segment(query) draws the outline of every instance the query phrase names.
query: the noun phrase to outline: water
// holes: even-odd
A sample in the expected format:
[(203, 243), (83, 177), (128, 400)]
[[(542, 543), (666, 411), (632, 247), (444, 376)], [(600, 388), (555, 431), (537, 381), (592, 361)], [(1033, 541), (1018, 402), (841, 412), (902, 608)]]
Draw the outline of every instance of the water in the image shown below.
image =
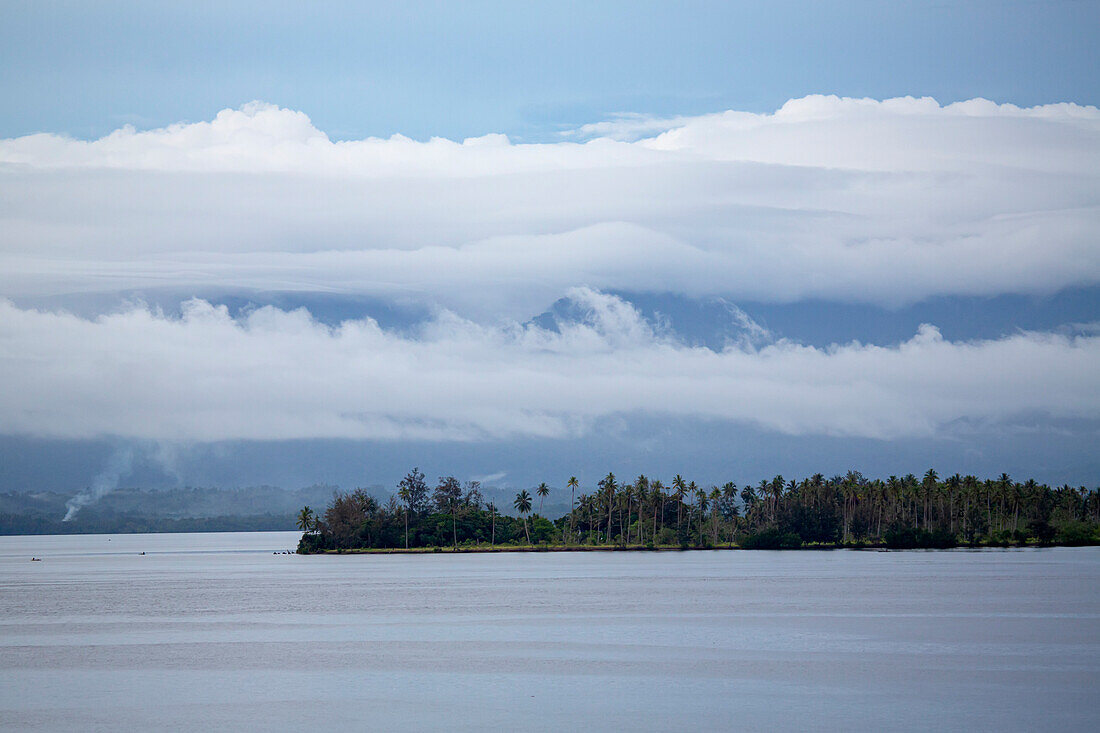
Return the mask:
[(242, 728), (287, 729), (609, 730), (1100, 729), (1100, 548), (970, 552), (705, 552), (303, 557), (271, 553), (295, 545), (297, 533), (0, 537), (0, 724), (9, 729), (85, 730)]

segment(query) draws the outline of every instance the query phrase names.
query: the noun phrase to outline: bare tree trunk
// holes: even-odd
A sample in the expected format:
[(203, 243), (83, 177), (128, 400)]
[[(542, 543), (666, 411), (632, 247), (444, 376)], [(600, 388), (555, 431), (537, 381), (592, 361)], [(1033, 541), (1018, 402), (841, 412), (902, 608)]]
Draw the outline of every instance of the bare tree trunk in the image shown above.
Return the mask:
[(570, 533), (569, 542), (575, 542), (574, 533), (574, 515), (575, 493), (575, 489), (571, 488), (571, 500), (570, 523)]

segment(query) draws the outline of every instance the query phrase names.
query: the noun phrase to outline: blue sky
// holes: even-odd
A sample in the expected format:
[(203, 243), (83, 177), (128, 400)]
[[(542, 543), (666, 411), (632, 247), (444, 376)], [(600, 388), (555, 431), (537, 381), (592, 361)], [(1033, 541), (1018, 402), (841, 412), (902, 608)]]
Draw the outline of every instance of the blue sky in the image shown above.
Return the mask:
[(6, 3), (0, 30), (0, 90), (7, 102), (0, 111), (0, 135), (7, 137), (39, 131), (63, 132), (82, 138), (99, 137), (127, 122), (143, 128), (208, 119), (218, 110), (258, 99), (305, 111), (333, 138), (354, 138), (401, 133), (421, 140), (433, 135), (460, 138), (497, 131), (532, 140), (615, 113), (696, 114), (725, 109), (771, 111), (789, 99), (816, 93), (878, 98), (932, 95), (944, 104), (978, 96), (1025, 105), (1064, 101), (1100, 103), (1100, 76), (1094, 59), (1100, 7), (1092, 2), (777, 2), (341, 3), (213, 3), (83, 2)]
[(0, 490), (84, 488), (119, 449), (136, 451), (130, 485), (392, 484), (412, 465), (517, 486), (618, 473), (682, 474), (707, 484), (860, 469), (869, 475), (915, 472), (1033, 475), (1042, 481), (1096, 484), (1100, 471), (1100, 285), (1100, 89), (1095, 54), (1100, 5), (1081, 3), (762, 3), (324, 4), (5, 3), (0, 33), (0, 380)]

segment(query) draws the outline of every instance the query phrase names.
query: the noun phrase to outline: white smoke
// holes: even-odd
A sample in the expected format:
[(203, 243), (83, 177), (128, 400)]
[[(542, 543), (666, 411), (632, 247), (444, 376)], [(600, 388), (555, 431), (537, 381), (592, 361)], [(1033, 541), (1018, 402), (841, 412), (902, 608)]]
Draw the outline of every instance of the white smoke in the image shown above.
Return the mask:
[(67, 511), (63, 521), (67, 522), (72, 520), (81, 509), (96, 502), (104, 496), (117, 488), (121, 479), (132, 472), (133, 458), (133, 448), (126, 447), (117, 449), (108, 460), (105, 469), (96, 476), (91, 486), (76, 495), (66, 503)]

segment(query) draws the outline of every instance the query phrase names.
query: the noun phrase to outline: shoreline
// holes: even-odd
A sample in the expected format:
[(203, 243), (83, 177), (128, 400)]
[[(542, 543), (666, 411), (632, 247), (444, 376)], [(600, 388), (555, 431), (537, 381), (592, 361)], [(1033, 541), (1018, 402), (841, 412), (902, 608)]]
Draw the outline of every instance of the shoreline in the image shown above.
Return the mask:
[(666, 545), (652, 547), (641, 545), (532, 546), (528, 545), (481, 547), (363, 548), (328, 549), (311, 552), (296, 552), (302, 555), (342, 555), (346, 554), (375, 555), (408, 554), (408, 555), (530, 553), (573, 552), (681, 552), (704, 551), (780, 551), (784, 552), (849, 550), (871, 552), (937, 551), (1050, 549), (1058, 547), (1073, 547), (1100, 546), (1098, 542), (1089, 544), (969, 545), (960, 545), (948, 548), (890, 548), (884, 545), (811, 545), (794, 548), (746, 548), (738, 546), (684, 547), (677, 545)]

